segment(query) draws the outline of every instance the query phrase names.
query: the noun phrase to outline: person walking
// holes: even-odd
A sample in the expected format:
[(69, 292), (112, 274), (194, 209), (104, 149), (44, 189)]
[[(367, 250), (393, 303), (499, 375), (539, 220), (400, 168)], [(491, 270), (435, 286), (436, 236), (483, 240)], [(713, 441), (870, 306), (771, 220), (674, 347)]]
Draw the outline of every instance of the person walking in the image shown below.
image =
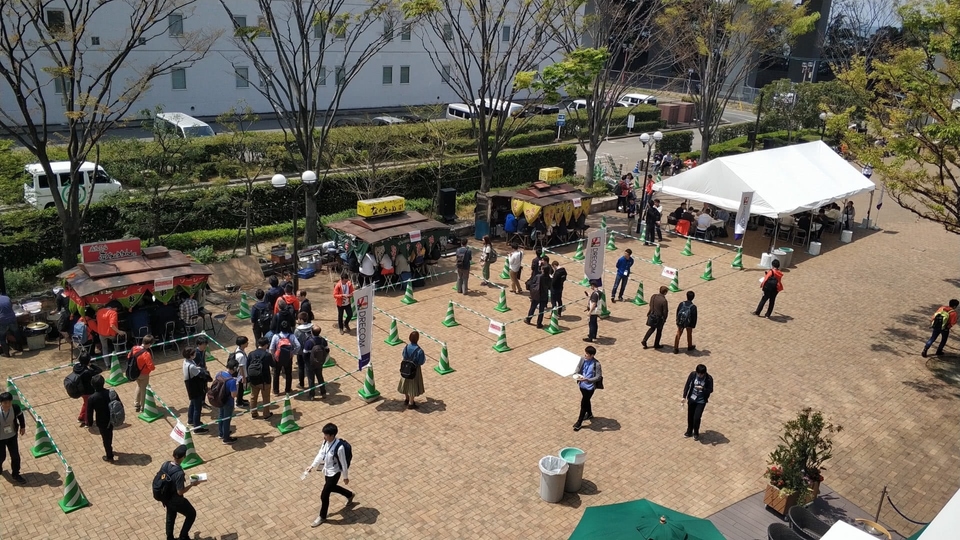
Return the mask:
[[(618, 300), (623, 302), (623, 294), (633, 265), (635, 261), (632, 257), (632, 249), (626, 249), (621, 257), (617, 261), (616, 265), (617, 271), (611, 294), (611, 302), (614, 303)], [(618, 292), (618, 285), (619, 287), (619, 295)]]
[(193, 433), (205, 433), (209, 431), (207, 427), (199, 427), (203, 425), (200, 419), (206, 391), (206, 386), (210, 378), (209, 373), (203, 368), (196, 364), (196, 351), (192, 348), (188, 348), (183, 351), (184, 360), (182, 367), (187, 396), (189, 401), (188, 412), (188, 424), (194, 427)]
[[(237, 385), (237, 393), (236, 406), (246, 407), (250, 403), (243, 399), (248, 378), (247, 371), (247, 354), (246, 350), (248, 346), (249, 340), (246, 336), (238, 336), (235, 341), (236, 345), (236, 349), (231, 356), (238, 362)], [(230, 357), (227, 358), (229, 363)]]
[(287, 325), (287, 321), (283, 321), (279, 332), (273, 336), (270, 345), (270, 351), (273, 355), (276, 362), (276, 368), (273, 374), (273, 394), (279, 397), (281, 372), (285, 380), (284, 393), (288, 394), (292, 393), (292, 378), (293, 358), (296, 353), (301, 347), (300, 343)]
[(401, 376), (398, 386), (398, 392), (405, 396), (405, 404), (408, 409), (418, 409), (415, 398), (425, 393), (422, 372), (422, 367), (426, 362), (425, 354), (418, 344), (420, 335), (418, 331), (412, 331), (408, 337), (408, 343), (402, 351), (401, 364)]
[(239, 365), (236, 359), (228, 359), (226, 366), (226, 370), (219, 372), (216, 376), (216, 380), (222, 381), (226, 389), (226, 394), (221, 406), (219, 408), (219, 437), (224, 444), (231, 444), (238, 440), (230, 435), (231, 419), (235, 409), (235, 400), (238, 395), (238, 387), (236, 379)]
[(948, 338), (950, 329), (957, 323), (958, 318), (957, 309), (960, 304), (960, 300), (954, 299), (950, 299), (948, 306), (941, 306), (934, 314), (931, 318), (931, 327), (932, 331), (931, 336), (926, 342), (921, 354), (923, 358), (926, 357), (929, 349), (939, 336), (940, 342), (936, 351), (936, 356), (941, 356), (944, 354), (943, 349)]
[(326, 521), (329, 507), (330, 493), (338, 493), (347, 499), (347, 506), (352, 506), (354, 501), (355, 493), (338, 485), (341, 476), (345, 486), (349, 484), (349, 466), (350, 458), (347, 454), (346, 443), (337, 437), (338, 429), (334, 423), (328, 423), (322, 428), (322, 432), (324, 441), (315, 459), (303, 474), (303, 478), (322, 463), (322, 470), (324, 477), (324, 486), (321, 492), (321, 508), (318, 516), (312, 523), (311, 527), (318, 527)]
[[(196, 486), (202, 481), (198, 480), (186, 481), (185, 474), (180, 465), (187, 453), (187, 446), (180, 445), (172, 452), (173, 461), (167, 461), (162, 465), (161, 470), (165, 482), (169, 482), (169, 495), (163, 503), (166, 513), (165, 528), (166, 540), (189, 540), (189, 534), (197, 515), (195, 508), (184, 496), (191, 488)], [(184, 515), (184, 521), (178, 537), (173, 536), (177, 514)]]
[[(270, 402), (271, 369), (275, 367), (275, 359), (269, 350), (270, 340), (264, 336), (257, 340), (257, 349), (251, 352), (247, 358), (247, 370), (248, 378), (251, 389), (250, 407), (252, 411), (251, 418), (259, 418), (257, 406), (261, 394), (265, 404)], [(264, 419), (269, 419), (273, 413), (269, 411), (269, 406), (264, 404)]]
[(523, 289), (520, 283), (520, 278), (522, 270), (522, 266), (523, 252), (520, 248), (518, 243), (515, 242), (511, 244), (512, 251), (508, 257), (508, 265), (510, 278), (511, 282), (510, 287), (511, 292), (522, 295)]
[(567, 276), (567, 272), (565, 268), (561, 267), (559, 261), (553, 261), (551, 264), (553, 269), (553, 273), (551, 281), (551, 290), (550, 294), (551, 304), (551, 308), (558, 308), (558, 316), (562, 315), (563, 309), (562, 295), (564, 286)]
[(714, 388), (713, 377), (707, 373), (706, 365), (700, 364), (689, 375), (684, 386), (682, 397), (682, 403), (686, 403), (688, 411), (687, 418), (687, 427), (683, 437), (692, 437), (699, 442), (701, 420), (704, 409)]
[(774, 309), (775, 301), (777, 296), (783, 289), (782, 279), (783, 274), (780, 270), (780, 260), (773, 260), (771, 269), (767, 271), (761, 281), (760, 285), (763, 295), (754, 313), (756, 316), (760, 316), (764, 306), (769, 299), (769, 305), (766, 312), (765, 317), (769, 319)]
[(462, 238), (460, 242), (461, 246), (456, 250), (456, 261), (457, 279), (456, 286), (458, 294), (465, 295), (468, 293), (468, 285), (470, 266), (472, 259), (472, 251), (467, 246), (468, 242), (466, 238)]
[(114, 461), (113, 438), (114, 427), (111, 422), (110, 405), (110, 392), (104, 388), (105, 382), (101, 374), (97, 374), (92, 377), (91, 381), (94, 391), (89, 400), (86, 415), (86, 426), (91, 428), (95, 422), (100, 434), (105, 453), (101, 460), (111, 463)]
[(21, 461), (17, 437), (25, 435), (25, 419), (21, 408), (14, 404), (12, 394), (8, 392), (1, 392), (0, 397), (0, 475), (2, 475), (4, 463), (9, 452), (11, 460), (11, 469), (12, 479), (21, 485), (27, 482), (20, 474)]
[(685, 330), (687, 335), (687, 352), (695, 350), (692, 340), (692, 332), (697, 323), (697, 307), (693, 302), (695, 295), (694, 291), (687, 291), (686, 296), (686, 301), (681, 302), (678, 306), (676, 314), (676, 322), (678, 329), (675, 337), (674, 350), (674, 354), (679, 354), (679, 344), (681, 337)]
[(82, 404), (78, 419), (81, 427), (86, 426), (86, 421), (89, 397), (93, 394), (94, 390), (91, 381), (92, 377), (102, 372), (100, 367), (91, 363), (91, 358), (89, 354), (82, 354), (77, 358), (77, 362), (73, 367), (73, 372), (79, 376), (81, 385), (81, 394)]
[(150, 374), (156, 369), (152, 356), (151, 347), (154, 342), (154, 338), (150, 333), (142, 337), (142, 344), (134, 347), (129, 356), (128, 361), (136, 363), (139, 372), (139, 376), (135, 380), (137, 387), (135, 395), (135, 410), (139, 413), (143, 407), (146, 393), (146, 389), (149, 384)]
[(588, 342), (593, 342), (597, 339), (598, 329), (598, 323), (600, 312), (600, 298), (601, 294), (599, 290), (600, 280), (589, 280), (591, 291), (583, 291), (588, 298), (588, 304), (586, 310), (589, 316), (588, 329), (588, 336), (582, 340)]
[(664, 346), (660, 343), (663, 328), (669, 313), (668, 300), (667, 302), (666, 295), (669, 290), (666, 286), (659, 287), (659, 293), (655, 294), (650, 298), (646, 324), (649, 327), (642, 341), (642, 345), (644, 349), (648, 348), (648, 340), (655, 331), (654, 349), (660, 349)]
[(573, 426), (573, 431), (580, 431), (583, 420), (593, 420), (593, 415), (591, 401), (593, 395), (596, 389), (602, 389), (602, 370), (599, 361), (595, 359), (596, 349), (592, 345), (585, 348), (584, 356), (580, 359), (576, 368), (574, 377), (578, 384), (581, 395), (580, 410), (577, 422)]
[(342, 272), (340, 279), (335, 285), (333, 293), (338, 313), (338, 327), (341, 335), (350, 331), (349, 323), (353, 316), (353, 312), (351, 303), (355, 289), (346, 272)]

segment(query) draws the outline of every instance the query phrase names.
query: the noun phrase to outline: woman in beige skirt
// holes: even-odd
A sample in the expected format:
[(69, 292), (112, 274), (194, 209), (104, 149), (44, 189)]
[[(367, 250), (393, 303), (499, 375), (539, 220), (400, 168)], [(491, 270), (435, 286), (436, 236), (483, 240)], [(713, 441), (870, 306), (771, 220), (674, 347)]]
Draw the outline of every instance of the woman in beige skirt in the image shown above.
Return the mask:
[[(405, 395), (405, 403), (408, 409), (416, 409), (418, 406), (413, 399), (425, 393), (422, 372), (422, 367), (426, 362), (424, 351), (418, 346), (419, 332), (414, 331), (409, 334), (409, 342), (402, 351), (401, 376), (398, 386), (398, 392)], [(402, 375), (406, 372), (411, 373), (413, 377), (407, 378)], [(408, 372), (404, 368), (408, 362), (410, 363)]]

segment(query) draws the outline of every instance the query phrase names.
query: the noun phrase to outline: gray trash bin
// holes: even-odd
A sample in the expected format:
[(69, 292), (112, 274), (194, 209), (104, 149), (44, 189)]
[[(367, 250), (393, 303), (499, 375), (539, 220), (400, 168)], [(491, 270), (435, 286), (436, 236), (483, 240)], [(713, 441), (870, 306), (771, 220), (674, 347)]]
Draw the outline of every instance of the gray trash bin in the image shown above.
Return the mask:
[(544, 501), (554, 503), (558, 502), (563, 498), (565, 479), (568, 468), (568, 464), (561, 458), (557, 456), (544, 456), (539, 463), (541, 475), (540, 486), (540, 496)]
[(581, 487), (586, 454), (583, 450), (571, 447), (560, 449), (559, 455), (569, 466), (566, 476), (564, 487), (564, 492), (578, 492)]
[(781, 260), (781, 268), (789, 268), (792, 264), (792, 257), (794, 250), (791, 248), (782, 246), (775, 248), (785, 253), (784, 259)]
[(786, 261), (787, 253), (778, 248), (773, 250), (772, 255), (773, 260), (779, 261), (779, 268), (786, 268)]

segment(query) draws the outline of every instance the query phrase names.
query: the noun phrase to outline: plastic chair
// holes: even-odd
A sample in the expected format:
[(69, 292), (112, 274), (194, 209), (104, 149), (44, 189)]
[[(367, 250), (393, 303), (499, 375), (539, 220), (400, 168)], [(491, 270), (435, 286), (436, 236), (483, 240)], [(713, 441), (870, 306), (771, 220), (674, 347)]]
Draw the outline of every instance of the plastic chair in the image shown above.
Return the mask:
[(807, 540), (791, 530), (788, 525), (781, 523), (773, 523), (768, 526), (767, 533), (768, 540)]
[(120, 353), (127, 352), (128, 348), (127, 347), (128, 343), (126, 334), (122, 335), (118, 334), (114, 339), (114, 351)]
[(794, 235), (793, 239), (792, 244), (802, 246), (806, 244), (808, 239), (808, 231), (803, 229), (797, 229)]
[(819, 540), (831, 527), (819, 519), (810, 511), (806, 508), (802, 506), (792, 506), (788, 512), (788, 517), (791, 529), (800, 535), (810, 540)]
[(144, 336), (150, 333), (150, 330), (148, 326), (142, 326), (134, 333), (134, 338), (136, 345), (142, 345), (142, 341)]
[(787, 226), (781, 225), (778, 234), (778, 238), (790, 241), (795, 227), (791, 225)]

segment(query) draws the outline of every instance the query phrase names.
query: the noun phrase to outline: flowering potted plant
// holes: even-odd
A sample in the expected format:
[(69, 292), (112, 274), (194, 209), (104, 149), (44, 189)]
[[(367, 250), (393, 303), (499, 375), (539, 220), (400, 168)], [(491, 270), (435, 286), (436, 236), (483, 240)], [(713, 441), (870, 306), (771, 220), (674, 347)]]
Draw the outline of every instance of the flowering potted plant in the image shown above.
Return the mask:
[(824, 468), (823, 464), (832, 457), (832, 435), (842, 430), (841, 426), (835, 426), (824, 419), (821, 412), (807, 408), (800, 411), (795, 419), (785, 423), (779, 444), (769, 457), (769, 465), (764, 475), (768, 480), (764, 498), (764, 504), (784, 516), (792, 505), (812, 503), (819, 493), (819, 486), (823, 479), (821, 472)]

